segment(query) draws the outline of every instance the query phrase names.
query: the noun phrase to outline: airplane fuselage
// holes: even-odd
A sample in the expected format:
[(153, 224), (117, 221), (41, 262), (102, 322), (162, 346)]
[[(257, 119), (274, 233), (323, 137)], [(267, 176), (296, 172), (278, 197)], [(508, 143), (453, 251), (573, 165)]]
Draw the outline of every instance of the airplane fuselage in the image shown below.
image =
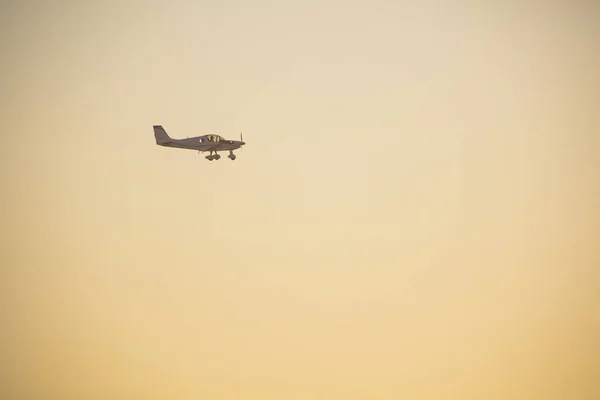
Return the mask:
[(159, 143), (160, 146), (171, 147), (187, 149), (199, 151), (229, 151), (238, 149), (242, 146), (243, 142), (230, 140), (223, 140), (217, 143), (204, 141), (203, 142), (199, 141), (205, 137), (193, 137), (195, 138), (177, 139), (172, 139), (166, 143)]

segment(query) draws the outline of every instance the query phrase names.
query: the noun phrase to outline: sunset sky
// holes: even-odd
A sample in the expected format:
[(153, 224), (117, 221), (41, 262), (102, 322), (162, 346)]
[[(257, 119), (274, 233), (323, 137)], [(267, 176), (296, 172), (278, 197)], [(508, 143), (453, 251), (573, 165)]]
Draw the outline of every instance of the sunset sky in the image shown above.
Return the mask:
[[(204, 399), (277, 400), (381, 399), (592, 400), (600, 397), (600, 6), (591, 1), (532, 2), (360, 1), (10, 1), (0, 1), (0, 118), (3, 133), (0, 149), (1, 208), (0, 289), (0, 398), (8, 400)], [(214, 133), (236, 141), (242, 131), (246, 145), (235, 160), (208, 161), (198, 152), (156, 146), (152, 127), (161, 124), (174, 139)]]

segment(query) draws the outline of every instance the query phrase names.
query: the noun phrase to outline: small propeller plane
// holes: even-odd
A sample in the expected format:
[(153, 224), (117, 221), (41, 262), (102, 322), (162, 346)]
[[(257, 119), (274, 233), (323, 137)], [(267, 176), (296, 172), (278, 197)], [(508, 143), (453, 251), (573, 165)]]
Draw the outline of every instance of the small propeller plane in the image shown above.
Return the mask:
[(236, 155), (233, 154), (233, 150), (240, 148), (244, 145), (242, 134), (240, 132), (240, 141), (231, 140), (227, 140), (216, 134), (210, 134), (184, 139), (174, 139), (170, 137), (161, 125), (153, 125), (156, 144), (161, 146), (178, 148), (196, 150), (200, 152), (210, 151), (210, 153), (205, 158), (211, 161), (220, 159), (219, 151), (229, 151), (228, 159), (236, 160)]

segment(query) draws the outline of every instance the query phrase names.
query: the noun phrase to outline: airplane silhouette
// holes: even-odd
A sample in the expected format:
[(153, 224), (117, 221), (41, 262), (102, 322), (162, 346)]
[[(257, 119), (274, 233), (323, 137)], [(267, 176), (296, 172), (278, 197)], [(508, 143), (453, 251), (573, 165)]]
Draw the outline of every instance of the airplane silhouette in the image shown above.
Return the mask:
[(242, 139), (242, 135), (240, 132), (240, 141), (231, 140), (227, 140), (218, 135), (210, 134), (184, 139), (174, 139), (170, 137), (161, 125), (153, 125), (156, 144), (161, 146), (178, 148), (196, 150), (200, 152), (210, 151), (210, 153), (205, 158), (211, 161), (220, 159), (219, 151), (229, 151), (228, 159), (236, 160), (236, 155), (233, 154), (233, 150), (240, 148), (245, 144)]

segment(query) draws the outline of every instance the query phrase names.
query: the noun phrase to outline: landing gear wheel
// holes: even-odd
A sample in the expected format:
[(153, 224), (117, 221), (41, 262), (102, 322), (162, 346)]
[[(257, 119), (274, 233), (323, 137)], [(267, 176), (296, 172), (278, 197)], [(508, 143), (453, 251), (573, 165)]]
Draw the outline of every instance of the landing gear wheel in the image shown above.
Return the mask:
[(205, 157), (207, 160), (211, 161), (215, 158), (214, 157), (213, 155), (209, 155)]
[(236, 159), (236, 156), (232, 153), (231, 152), (228, 156), (228, 159), (229, 157), (232, 161)]
[(214, 154), (214, 159), (217, 160), (218, 160), (222, 157), (218, 154), (216, 154), (215, 156)]

